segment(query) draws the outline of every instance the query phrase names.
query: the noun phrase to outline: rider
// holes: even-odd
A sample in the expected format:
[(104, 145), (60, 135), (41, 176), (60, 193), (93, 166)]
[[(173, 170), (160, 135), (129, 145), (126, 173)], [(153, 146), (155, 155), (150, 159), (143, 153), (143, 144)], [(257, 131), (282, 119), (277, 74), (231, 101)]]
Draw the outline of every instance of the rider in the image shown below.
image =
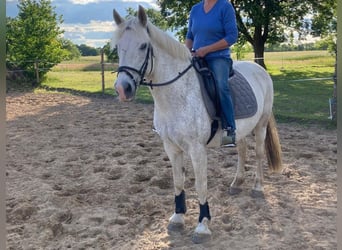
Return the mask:
[(203, 0), (192, 7), (190, 14), (188, 29), (185, 44), (193, 52), (193, 56), (203, 57), (207, 62), (209, 68), (213, 73), (219, 88), (219, 95), (222, 113), (221, 116), (222, 128), (224, 132), (223, 142), (225, 142), (223, 146), (235, 146), (235, 132), (236, 128), (235, 123), (234, 110), (228, 82), (229, 73), (232, 63), (229, 47), (237, 41), (238, 35), (238, 31), (236, 23), (235, 12), (230, 2), (226, 0)]

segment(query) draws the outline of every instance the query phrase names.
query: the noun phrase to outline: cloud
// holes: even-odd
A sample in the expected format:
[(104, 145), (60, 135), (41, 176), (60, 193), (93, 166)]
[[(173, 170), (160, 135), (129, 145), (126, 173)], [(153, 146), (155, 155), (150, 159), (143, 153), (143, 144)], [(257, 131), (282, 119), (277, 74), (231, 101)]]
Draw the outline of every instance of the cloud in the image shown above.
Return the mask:
[(108, 2), (114, 5), (116, 3), (136, 3), (136, 7), (137, 6), (140, 4), (144, 5), (148, 4), (151, 7), (157, 9), (158, 7), (155, 0), (144, 0), (140, 1), (134, 0), (115, 0), (117, 1), (109, 0), (67, 0), (71, 3), (77, 5), (86, 5), (96, 3), (96, 4)]
[(113, 21), (105, 21), (91, 20), (90, 23), (84, 24), (79, 23), (73, 24), (63, 24), (62, 23), (61, 28), (67, 32), (75, 32), (79, 33), (94, 32), (114, 32)]
[(71, 40), (76, 44), (85, 44), (96, 47), (101, 47), (105, 45), (110, 39), (115, 29), (113, 21), (105, 21), (91, 20), (90, 22), (85, 24), (81, 23), (67, 24), (62, 24), (61, 27), (65, 32), (64, 34), (64, 38)]
[[(126, 16), (127, 14), (126, 10), (130, 7), (136, 10), (139, 4), (147, 8), (153, 8), (158, 9), (158, 7), (155, 0), (144, 0), (140, 1), (134, 0), (52, 0), (52, 6), (54, 6), (57, 14), (62, 16), (64, 21), (61, 25), (61, 28), (65, 31), (64, 36), (66, 38), (77, 44), (85, 44), (97, 47), (103, 46), (112, 36), (114, 29), (112, 11), (115, 8), (122, 16)], [(18, 12), (17, 3), (18, 5), (18, 0), (6, 0), (6, 15), (12, 17), (17, 16)]]
[(151, 7), (155, 9), (159, 9), (159, 6), (157, 5), (155, 0), (146, 0), (142, 1), (130, 0), (123, 0), (120, 2), (133, 2), (138, 3), (135, 5), (143, 4), (141, 5), (146, 5), (141, 3), (145, 3), (147, 4)]
[(73, 43), (78, 45), (85, 44), (88, 46), (94, 47), (97, 48), (102, 48), (106, 43), (110, 41), (110, 38), (94, 38), (90, 39), (88, 36), (84, 36), (79, 34), (69, 34), (72, 36), (68, 36), (64, 38), (74, 41), (73, 42)]
[[(115, 1), (111, 0), (67, 0), (70, 2), (74, 4), (85, 4), (92, 3), (109, 2), (113, 2), (111, 3), (120, 2), (131, 2), (142, 3), (146, 3), (155, 4), (156, 1), (154, 0), (143, 0), (139, 1), (135, 0), (113, 0)], [(13, 1), (18, 1), (16, 0), (10, 0)]]
[(111, 0), (69, 0), (69, 2), (71, 2), (73, 4), (86, 5), (92, 3), (108, 2)]

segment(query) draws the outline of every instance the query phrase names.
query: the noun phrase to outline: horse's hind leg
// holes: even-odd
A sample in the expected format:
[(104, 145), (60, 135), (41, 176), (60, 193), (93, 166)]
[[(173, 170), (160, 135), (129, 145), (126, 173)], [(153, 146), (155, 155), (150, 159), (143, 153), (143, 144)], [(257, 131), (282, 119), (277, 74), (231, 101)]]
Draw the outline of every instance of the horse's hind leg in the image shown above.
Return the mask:
[(255, 130), (256, 149), (257, 166), (255, 176), (254, 187), (253, 185), (251, 196), (255, 198), (264, 198), (263, 178), (264, 178), (262, 161), (264, 157), (265, 140), (266, 134), (266, 125), (264, 126), (257, 126)]
[(238, 147), (238, 162), (237, 171), (234, 179), (230, 186), (229, 192), (231, 195), (235, 195), (241, 192), (242, 190), (240, 186), (241, 186), (244, 181), (245, 177), (245, 167), (246, 157), (247, 147), (246, 138), (244, 138), (240, 140), (237, 145)]
[(173, 231), (181, 231), (184, 227), (184, 215), (186, 212), (186, 205), (184, 187), (184, 183), (185, 177), (183, 165), (183, 152), (176, 146), (170, 142), (164, 142), (164, 147), (167, 154), (170, 160), (172, 167), (174, 184), (175, 196), (175, 211), (169, 220), (168, 230)]

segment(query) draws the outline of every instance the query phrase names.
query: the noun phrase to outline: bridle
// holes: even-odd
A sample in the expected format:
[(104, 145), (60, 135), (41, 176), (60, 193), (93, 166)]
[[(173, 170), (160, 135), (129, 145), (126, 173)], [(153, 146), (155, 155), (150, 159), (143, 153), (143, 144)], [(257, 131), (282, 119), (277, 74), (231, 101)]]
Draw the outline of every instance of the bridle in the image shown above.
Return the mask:
[[(138, 70), (135, 68), (128, 66), (120, 66), (117, 71), (118, 75), (120, 72), (124, 72), (131, 78), (135, 85), (135, 88), (139, 87), (138, 86), (138, 85), (143, 85), (144, 79), (145, 74), (147, 69), (149, 60), (150, 58), (150, 53), (151, 55), (151, 69), (149, 74), (152, 72), (153, 68), (153, 56), (154, 58), (153, 49), (150, 43), (147, 49), (147, 51), (144, 62), (143, 63), (139, 70)], [(130, 71), (132, 71), (138, 74), (140, 78), (140, 80), (139, 84), (136, 81), (133, 75)]]
[[(152, 46), (149, 43), (148, 47), (144, 62), (143, 63), (139, 70), (135, 68), (128, 66), (120, 66), (117, 71), (117, 73), (123, 72), (127, 74), (132, 80), (134, 83), (136, 89), (139, 85), (149, 86), (150, 88), (163, 86), (168, 85), (174, 82), (180, 78), (192, 67), (193, 67), (193, 62), (189, 63), (191, 64), (181, 72), (179, 72), (177, 76), (170, 80), (165, 82), (159, 83), (152, 83), (152, 81), (148, 82), (144, 79), (150, 58), (151, 56), (151, 68), (149, 73), (150, 75), (153, 70), (153, 59), (154, 55)], [(130, 71), (132, 71), (138, 74), (140, 78), (140, 80), (138, 84), (133, 75)]]

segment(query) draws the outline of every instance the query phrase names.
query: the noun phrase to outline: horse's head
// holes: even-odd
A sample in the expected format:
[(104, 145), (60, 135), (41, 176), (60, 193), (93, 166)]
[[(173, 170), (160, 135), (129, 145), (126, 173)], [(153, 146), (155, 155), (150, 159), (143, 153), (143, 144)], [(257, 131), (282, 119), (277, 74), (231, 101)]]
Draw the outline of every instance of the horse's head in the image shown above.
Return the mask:
[(118, 94), (121, 101), (126, 101), (130, 100), (135, 96), (138, 86), (143, 80), (146, 74), (150, 74), (152, 70), (152, 59), (153, 53), (148, 32), (148, 22), (144, 7), (139, 6), (138, 14), (136, 18), (128, 20), (123, 19), (114, 8), (113, 13), (113, 18), (118, 27), (116, 46), (117, 46), (117, 51), (119, 58), (118, 76), (115, 85), (115, 89)]

